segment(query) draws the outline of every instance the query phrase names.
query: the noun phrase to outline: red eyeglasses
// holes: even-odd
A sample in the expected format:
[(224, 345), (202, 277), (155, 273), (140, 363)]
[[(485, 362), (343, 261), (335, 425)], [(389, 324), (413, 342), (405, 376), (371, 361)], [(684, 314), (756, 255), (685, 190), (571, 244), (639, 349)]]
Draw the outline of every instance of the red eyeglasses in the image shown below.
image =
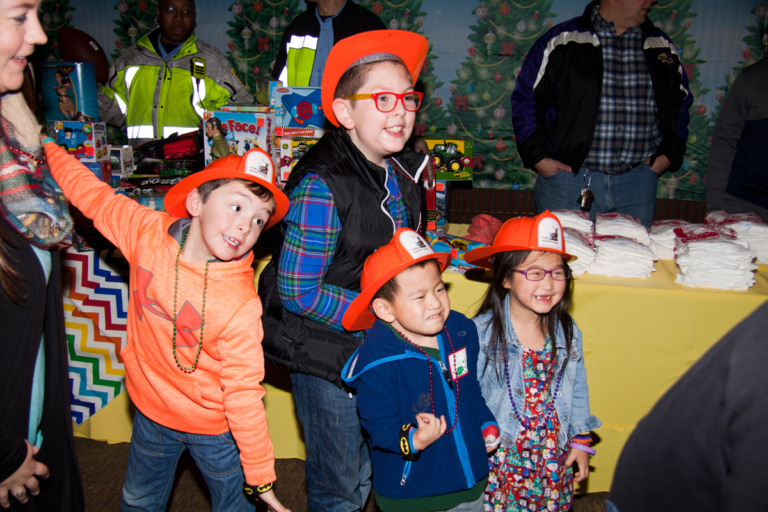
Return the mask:
[(402, 101), (405, 111), (414, 112), (419, 109), (423, 97), (423, 93), (414, 91), (401, 94), (390, 92), (385, 92), (362, 94), (356, 94), (345, 97), (344, 99), (356, 100), (367, 99), (374, 99), (376, 107), (380, 112), (387, 113), (393, 111), (396, 107), (398, 100)]

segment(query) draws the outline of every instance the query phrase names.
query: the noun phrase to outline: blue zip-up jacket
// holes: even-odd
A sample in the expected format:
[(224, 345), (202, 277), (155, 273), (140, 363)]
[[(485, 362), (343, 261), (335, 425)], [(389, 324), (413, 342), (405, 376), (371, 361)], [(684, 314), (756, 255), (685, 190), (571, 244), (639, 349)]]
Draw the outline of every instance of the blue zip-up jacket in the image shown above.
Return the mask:
[[(571, 166), (575, 173), (581, 167), (590, 150), (599, 113), (603, 74), (602, 46), (591, 20), (592, 9), (600, 2), (595, 0), (586, 7), (583, 15), (555, 26), (536, 41), (526, 56), (512, 95), (512, 119), (518, 150), (524, 165), (531, 169), (546, 156)], [(644, 53), (652, 81), (662, 141), (651, 159), (651, 165), (658, 156), (666, 155), (670, 162), (668, 171), (673, 172), (681, 167), (688, 136), (689, 109), (694, 101), (675, 44), (647, 19), (641, 26)]]
[[(571, 438), (577, 434), (590, 431), (601, 426), (601, 421), (590, 413), (588, 388), (583, 357), (582, 334), (575, 324), (570, 356), (555, 401), (555, 408), (560, 424), (558, 443), (559, 449), (568, 450), (567, 446)], [(480, 386), (487, 405), (493, 411), (501, 426), (501, 443), (506, 446), (513, 447), (518, 436), (523, 430), (522, 424), (513, 411), (503, 368), (497, 373), (493, 358), (489, 362), (488, 367), (484, 369), (488, 353), (492, 327), (492, 313), (487, 311), (473, 319), (479, 332), (480, 348), (477, 371), (480, 378)], [(522, 348), (512, 327), (509, 312), (509, 294), (502, 305), (505, 312), (504, 325), (508, 343), (507, 350), (509, 376), (517, 410), (521, 412), (525, 411), (525, 391), (522, 372)], [(568, 357), (562, 328), (558, 326), (556, 340), (558, 370), (555, 375), (559, 372)]]
[[(471, 488), (488, 475), (488, 459), (482, 432), (488, 426), (496, 423), (481, 394), (476, 374), (478, 349), (477, 329), (471, 321), (457, 311), (451, 311), (446, 325), (455, 353), (465, 348), (469, 373), (458, 379), (459, 401), (456, 428), (419, 453), (417, 461), (407, 461), (401, 456), (399, 433), (404, 424), (416, 423), (415, 414), (423, 412), (431, 413), (429, 372), (426, 356), (397, 335), (388, 324), (378, 321), (368, 333), (362, 345), (356, 350), (342, 371), (345, 382), (357, 392), (357, 402), (362, 424), (372, 448), (373, 486), (377, 493), (389, 498), (406, 499), (442, 495)], [(432, 392), (436, 417), (444, 415), (448, 429), (455, 423), (455, 392), (449, 386), (438, 361), (430, 357), (432, 368)], [(450, 344), (443, 330), (438, 339), (443, 366), (449, 368)]]

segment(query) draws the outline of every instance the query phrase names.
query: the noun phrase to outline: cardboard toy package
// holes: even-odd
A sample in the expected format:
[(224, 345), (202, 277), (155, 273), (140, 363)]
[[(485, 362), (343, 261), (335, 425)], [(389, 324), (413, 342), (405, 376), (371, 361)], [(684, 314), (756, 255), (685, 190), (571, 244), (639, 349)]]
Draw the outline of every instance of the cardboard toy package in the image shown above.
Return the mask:
[(88, 122), (99, 121), (98, 100), (97, 96), (94, 64), (90, 62), (47, 62), (40, 65), (40, 78), (44, 104), (46, 121), (73, 121)]
[(320, 88), (314, 87), (277, 87), (274, 91), (274, 100), (276, 128), (276, 137), (316, 138), (320, 138), (325, 130), (333, 128), (332, 124), (327, 120), (323, 112), (320, 92)]
[(48, 135), (55, 139), (56, 144), (80, 161), (101, 162), (109, 159), (108, 146), (106, 140), (106, 128), (105, 123), (101, 122), (50, 121), (46, 123)]
[(485, 244), (469, 239), (434, 231), (426, 231), (426, 238), (435, 252), (445, 252), (450, 253), (452, 258), (450, 263), (449, 268), (460, 273), (465, 273), (470, 270), (478, 267), (465, 261), (463, 256), (470, 250), (485, 246)]
[[(230, 154), (237, 155), (242, 155), (251, 148), (258, 147), (264, 150), (270, 155), (274, 162), (278, 161), (278, 151), (274, 142), (275, 112), (220, 111), (205, 111), (203, 117), (205, 121), (214, 117), (220, 120), (222, 127), (222, 132), (229, 146)], [(205, 165), (209, 164), (213, 159), (211, 152), (211, 141), (206, 138), (204, 145), (204, 155)]]
[(472, 181), (474, 168), (473, 140), (449, 139), (424, 139), (430, 150), (435, 169), (436, 179), (448, 181)]
[(285, 183), (293, 169), (301, 157), (303, 157), (311, 146), (317, 142), (317, 139), (305, 139), (283, 137), (279, 139), (280, 158), (276, 163), (279, 170), (279, 178), (281, 182)]

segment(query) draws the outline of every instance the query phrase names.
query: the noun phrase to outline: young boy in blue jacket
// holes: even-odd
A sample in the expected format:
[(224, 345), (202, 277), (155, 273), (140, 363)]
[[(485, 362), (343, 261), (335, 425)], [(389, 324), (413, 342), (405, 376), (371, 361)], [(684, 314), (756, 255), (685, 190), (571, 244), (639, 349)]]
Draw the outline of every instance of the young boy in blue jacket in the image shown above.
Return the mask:
[(372, 453), (374, 495), (381, 511), (483, 511), (483, 492), (488, 478), (487, 453), (498, 447), (499, 429), (480, 392), (476, 371), (479, 346), (476, 327), (464, 315), (450, 310), (450, 302), (440, 274), (450, 260), (450, 254), (434, 252), (426, 241), (412, 229), (399, 228), (390, 243), (380, 248), (366, 259), (361, 279), (361, 293), (350, 305), (341, 322), (350, 331), (369, 329), (365, 340), (345, 365), (342, 375), (348, 386), (356, 390), (358, 410)]

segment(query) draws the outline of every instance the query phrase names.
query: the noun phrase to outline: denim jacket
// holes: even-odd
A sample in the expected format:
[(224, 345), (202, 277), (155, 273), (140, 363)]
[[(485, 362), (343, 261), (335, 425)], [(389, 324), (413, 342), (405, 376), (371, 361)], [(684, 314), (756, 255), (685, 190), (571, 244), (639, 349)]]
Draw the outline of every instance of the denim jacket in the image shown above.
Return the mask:
[[(592, 430), (601, 425), (601, 421), (590, 413), (588, 388), (584, 363), (581, 331), (574, 324), (574, 332), (570, 357), (563, 376), (560, 389), (555, 397), (555, 407), (560, 424), (558, 446), (565, 450), (570, 440), (574, 435)], [(501, 442), (508, 446), (513, 446), (517, 437), (523, 430), (521, 422), (515, 414), (510, 401), (506, 378), (503, 368), (498, 376), (493, 360), (489, 361), (489, 366), (485, 368), (492, 327), (492, 314), (489, 310), (473, 319), (478, 329), (480, 344), (480, 354), (478, 360), (478, 374), (482, 393), (488, 406), (495, 416), (501, 428)], [(509, 376), (517, 410), (525, 411), (525, 395), (522, 372), (522, 348), (512, 327), (509, 311), (509, 295), (503, 303), (504, 312), (504, 326), (508, 342), (508, 358)], [(557, 334), (555, 341), (558, 353), (558, 372), (565, 362), (565, 343), (563, 329), (558, 325)]]

